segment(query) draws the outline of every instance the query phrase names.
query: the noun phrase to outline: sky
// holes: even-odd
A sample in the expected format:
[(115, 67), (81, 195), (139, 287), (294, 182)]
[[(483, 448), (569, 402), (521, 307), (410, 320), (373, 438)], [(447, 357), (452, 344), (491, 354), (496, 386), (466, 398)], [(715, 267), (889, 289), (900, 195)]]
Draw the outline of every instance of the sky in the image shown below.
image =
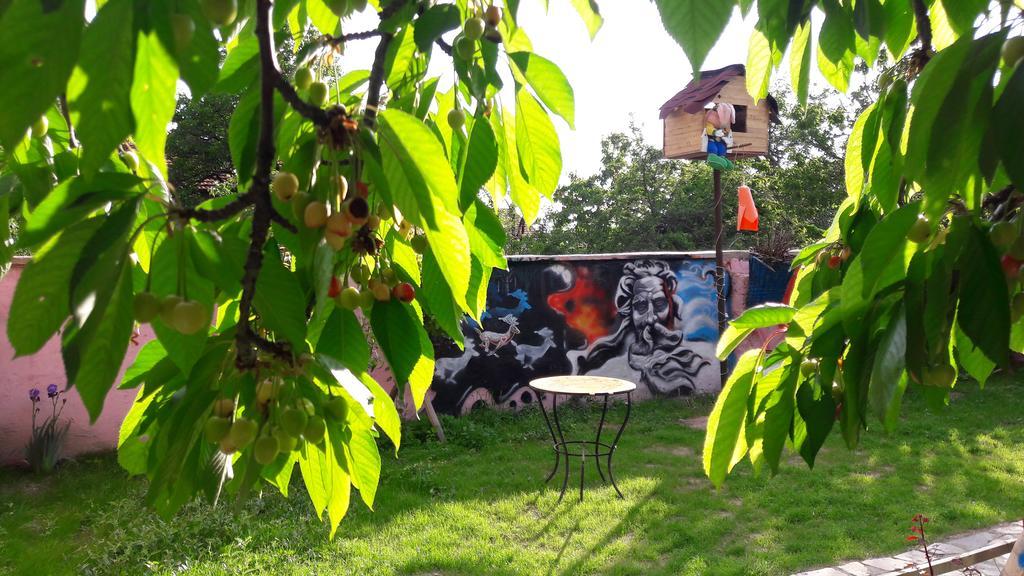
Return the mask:
[[(563, 181), (571, 171), (587, 176), (600, 168), (600, 139), (611, 132), (626, 130), (631, 119), (641, 128), (647, 142), (660, 146), (662, 139), (662, 124), (658, 117), (660, 106), (684, 87), (692, 77), (692, 69), (679, 46), (664, 29), (656, 6), (651, 2), (640, 0), (606, 0), (600, 3), (604, 23), (593, 41), (568, 0), (553, 0), (547, 15), (540, 1), (521, 2), (518, 20), (533, 42), (534, 51), (559, 65), (574, 88), (576, 103), (576, 130), (572, 131), (560, 119), (556, 119), (563, 156)], [(754, 21), (743, 22), (737, 9), (721, 40), (711, 51), (702, 68), (713, 69), (746, 61), (747, 43)]]
[[(662, 126), (658, 116), (660, 106), (690, 81), (692, 70), (682, 50), (664, 29), (656, 6), (648, 0), (605, 0), (598, 2), (605, 22), (592, 42), (585, 26), (568, 0), (550, 0), (547, 12), (541, 0), (529, 0), (520, 3), (517, 21), (532, 41), (534, 52), (558, 64), (574, 89), (576, 109), (574, 132), (558, 117), (553, 118), (560, 137), (563, 159), (563, 183), (571, 172), (587, 176), (599, 169), (601, 137), (627, 129), (631, 118), (641, 127), (648, 142), (660, 146)], [(746, 62), (748, 36), (753, 28), (753, 14), (744, 23), (737, 10), (718, 44), (713, 48), (702, 68), (710, 69)], [(362, 65), (371, 60), (375, 41), (348, 42), (345, 58)], [(444, 55), (435, 50), (430, 73), (442, 75), (441, 87), (450, 86), (450, 66)], [(346, 32), (367, 29), (375, 25), (376, 16), (369, 11), (346, 21)], [(510, 92), (502, 98), (507, 102), (513, 98)]]

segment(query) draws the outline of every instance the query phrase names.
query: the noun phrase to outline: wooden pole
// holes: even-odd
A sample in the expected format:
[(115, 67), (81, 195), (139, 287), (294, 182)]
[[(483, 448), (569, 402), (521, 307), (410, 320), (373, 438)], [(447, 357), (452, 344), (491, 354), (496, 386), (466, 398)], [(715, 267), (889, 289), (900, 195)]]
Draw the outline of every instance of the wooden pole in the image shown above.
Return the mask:
[[(721, 182), (721, 171), (716, 168), (713, 172), (714, 192), (714, 221), (715, 243), (715, 260), (716, 264), (715, 281), (717, 300), (718, 332), (720, 338), (724, 333), (727, 323), (726, 301), (724, 291), (724, 261), (722, 245), (723, 239), (722, 195)], [(723, 359), (720, 363), (720, 380), (723, 389), (727, 379), (727, 363)]]

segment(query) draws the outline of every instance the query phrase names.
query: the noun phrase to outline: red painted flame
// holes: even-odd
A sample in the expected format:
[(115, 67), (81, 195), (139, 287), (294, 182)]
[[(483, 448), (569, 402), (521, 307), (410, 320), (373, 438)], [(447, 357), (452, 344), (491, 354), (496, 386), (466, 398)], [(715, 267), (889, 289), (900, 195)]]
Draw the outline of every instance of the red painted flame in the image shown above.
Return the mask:
[(616, 315), (616, 309), (611, 297), (603, 287), (591, 279), (591, 274), (589, 268), (577, 267), (575, 271), (576, 277), (574, 285), (569, 290), (549, 295), (546, 301), (550, 307), (564, 316), (568, 326), (582, 333), (590, 344), (608, 334)]

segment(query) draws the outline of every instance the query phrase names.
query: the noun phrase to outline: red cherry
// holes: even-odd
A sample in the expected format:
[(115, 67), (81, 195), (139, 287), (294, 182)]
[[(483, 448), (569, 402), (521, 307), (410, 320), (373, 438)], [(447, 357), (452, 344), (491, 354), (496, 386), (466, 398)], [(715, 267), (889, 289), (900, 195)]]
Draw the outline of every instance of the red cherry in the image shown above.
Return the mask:
[(415, 297), (415, 288), (409, 283), (405, 282), (401, 282), (394, 287), (391, 294), (397, 299), (403, 302), (410, 303)]
[(333, 298), (337, 297), (341, 292), (342, 288), (340, 280), (336, 277), (332, 276), (331, 278), (330, 285), (328, 292), (328, 297)]
[(841, 256), (837, 255), (831, 255), (828, 260), (828, 264), (829, 268), (833, 269), (837, 269), (841, 265), (842, 261)]
[(1004, 273), (1009, 280), (1016, 280), (1019, 276), (1020, 270), (1022, 263), (1011, 255), (1007, 254), (1002, 256), (1001, 263)]

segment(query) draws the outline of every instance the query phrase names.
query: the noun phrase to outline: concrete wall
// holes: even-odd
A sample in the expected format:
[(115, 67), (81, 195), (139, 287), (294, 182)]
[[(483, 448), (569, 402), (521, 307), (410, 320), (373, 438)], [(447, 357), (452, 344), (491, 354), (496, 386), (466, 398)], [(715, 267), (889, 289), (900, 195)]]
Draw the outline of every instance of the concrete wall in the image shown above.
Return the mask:
[[(17, 258), (8, 272), (0, 281), (0, 464), (22, 462), (24, 448), (31, 434), (32, 405), (28, 395), (30, 388), (38, 388), (44, 392), (41, 407), (48, 411), (49, 405), (44, 393), (48, 384), (55, 383), (62, 389), (67, 385), (61, 356), (59, 335), (52, 338), (34, 355), (16, 358), (13, 348), (7, 337), (6, 329), (10, 306), (18, 279), (28, 260), (23, 258)], [(103, 413), (95, 423), (90, 424), (88, 415), (76, 390), (70, 389), (62, 416), (71, 422), (65, 449), (66, 456), (109, 449), (115, 447), (121, 421), (130, 408), (135, 396), (135, 390), (114, 390), (107, 397)], [(146, 327), (134, 337), (135, 343), (131, 343), (121, 372), (130, 365), (141, 346), (154, 337), (151, 331)]]
[[(528, 379), (545, 374), (587, 373), (616, 375), (638, 382), (640, 397), (718, 390), (718, 366), (713, 353), (717, 330), (714, 319), (713, 252), (671, 253), (550, 257), (524, 256), (510, 258), (510, 273), (496, 271), (489, 290), (488, 309), (480, 330), (500, 336), (485, 349), (474, 326), (465, 324), (466, 353), (453, 346), (439, 349), (433, 392), (437, 409), (458, 414), (481, 402), (515, 410), (529, 404), (523, 396)], [(31, 406), (27, 390), (55, 383), (62, 388), (66, 385), (58, 338), (51, 339), (37, 354), (17, 359), (5, 333), (10, 304), (26, 259), (18, 259), (0, 282), (0, 464), (20, 461), (31, 430)], [(135, 392), (115, 390), (108, 395), (102, 416), (92, 425), (77, 393), (71, 389), (64, 415), (72, 421), (65, 453), (69, 455), (115, 448), (119, 425), (134, 399)], [(641, 319), (616, 305), (619, 288), (645, 276), (659, 279), (639, 283), (660, 286), (672, 312), (656, 319), (665, 330), (658, 330), (648, 351), (633, 348)], [(726, 252), (728, 304), (732, 318), (746, 308), (749, 267), (747, 252)], [(130, 365), (141, 346), (155, 336), (144, 326), (131, 344), (122, 370)], [(394, 386), (385, 366), (373, 374), (388, 390)], [(511, 324), (502, 319), (511, 315), (520, 333), (500, 342)], [(771, 331), (762, 330), (745, 348), (760, 346)], [(645, 292), (645, 301), (658, 290)]]

